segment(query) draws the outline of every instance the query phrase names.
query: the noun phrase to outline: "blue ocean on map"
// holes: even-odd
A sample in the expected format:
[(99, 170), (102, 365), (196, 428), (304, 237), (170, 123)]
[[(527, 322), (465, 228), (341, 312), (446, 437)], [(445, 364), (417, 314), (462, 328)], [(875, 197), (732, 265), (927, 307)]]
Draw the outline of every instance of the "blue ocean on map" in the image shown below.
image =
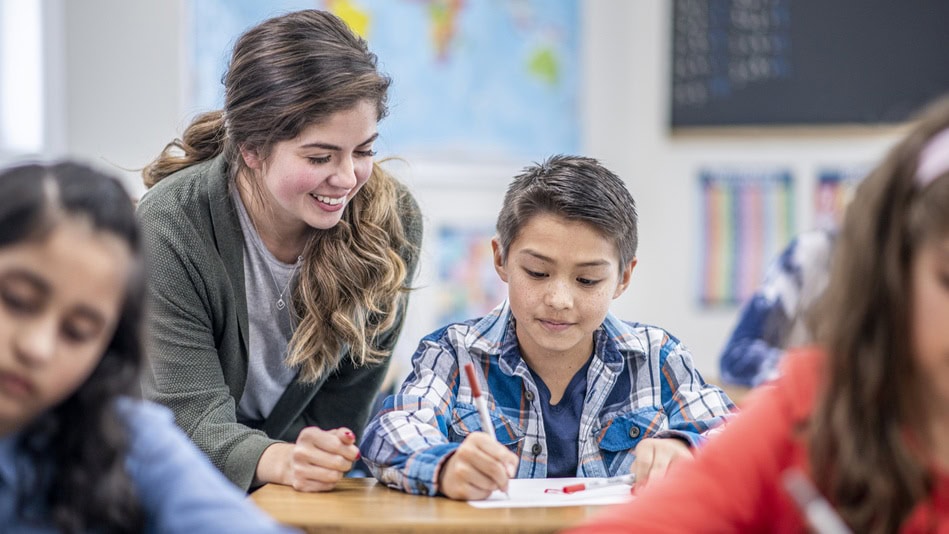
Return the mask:
[(302, 8), (326, 9), (338, 15), (369, 42), (370, 49), (378, 55), (380, 70), (394, 79), (389, 98), (390, 114), (380, 124), (380, 138), (376, 145), (380, 155), (437, 160), (514, 161), (540, 160), (552, 153), (577, 153), (580, 148), (579, 91), (579, 16), (578, 0), (328, 0), (320, 1), (194, 0), (186, 3), (187, 29), (185, 48), (189, 64), (185, 97), (188, 114), (220, 108), (223, 103), (222, 79), (233, 42), (244, 30), (271, 16)]

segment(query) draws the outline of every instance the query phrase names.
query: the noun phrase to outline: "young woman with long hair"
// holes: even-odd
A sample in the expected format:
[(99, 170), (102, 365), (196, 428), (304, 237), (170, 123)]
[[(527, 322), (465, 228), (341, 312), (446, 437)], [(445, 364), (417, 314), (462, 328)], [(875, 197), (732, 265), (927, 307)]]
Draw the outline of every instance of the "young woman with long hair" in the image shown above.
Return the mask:
[(151, 279), (150, 349), (153, 365), (145, 383), (146, 395), (171, 407), (180, 425), (234, 483), (245, 489), (272, 481), (306, 491), (329, 491), (358, 458), (356, 443), (384, 377), (405, 316), (408, 286), (415, 269), (421, 238), (421, 216), (411, 193), (373, 160), (378, 121), (385, 116), (389, 78), (379, 73), (368, 45), (333, 14), (306, 9), (272, 18), (248, 30), (237, 40), (225, 78), (225, 108), (198, 116), (180, 139), (173, 142), (142, 173), (149, 189), (138, 208), (154, 269)]

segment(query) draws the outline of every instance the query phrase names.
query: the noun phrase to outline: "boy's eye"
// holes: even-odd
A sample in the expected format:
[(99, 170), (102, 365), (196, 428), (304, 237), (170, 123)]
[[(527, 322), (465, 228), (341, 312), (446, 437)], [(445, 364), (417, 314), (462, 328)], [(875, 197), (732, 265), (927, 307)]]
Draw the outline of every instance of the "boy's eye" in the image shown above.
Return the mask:
[(577, 282), (584, 286), (594, 286), (600, 282), (600, 280), (596, 280), (584, 278), (577, 278)]
[(535, 278), (541, 278), (546, 277), (546, 273), (534, 271), (528, 269), (524, 269), (525, 271), (530, 277)]

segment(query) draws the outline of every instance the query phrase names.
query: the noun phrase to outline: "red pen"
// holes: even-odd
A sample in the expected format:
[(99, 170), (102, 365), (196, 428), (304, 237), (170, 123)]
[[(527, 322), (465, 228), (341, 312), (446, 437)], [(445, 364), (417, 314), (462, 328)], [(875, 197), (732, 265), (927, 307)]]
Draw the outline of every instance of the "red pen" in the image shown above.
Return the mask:
[(636, 477), (633, 473), (601, 479), (592, 479), (586, 482), (565, 486), (562, 488), (562, 492), (568, 494), (590, 489), (620, 484), (627, 484), (631, 485), (635, 483)]
[[(492, 421), (490, 417), (485, 398), (482, 395), (481, 389), (476, 376), (473, 363), (467, 363), (464, 367), (472, 393), (477, 410), (479, 414), (482, 430), (486, 433), (493, 439), (497, 439)], [(514, 477), (513, 473), (509, 472), (509, 476)], [(508, 491), (500, 490), (506, 495)]]
[(496, 439), (494, 428), (489, 414), (486, 402), (482, 394), (480, 386), (478, 383), (474, 367), (472, 363), (465, 364), (465, 370), (472, 392), (474, 398), (474, 402), (479, 414), (482, 430), (490, 435), (491, 437)]

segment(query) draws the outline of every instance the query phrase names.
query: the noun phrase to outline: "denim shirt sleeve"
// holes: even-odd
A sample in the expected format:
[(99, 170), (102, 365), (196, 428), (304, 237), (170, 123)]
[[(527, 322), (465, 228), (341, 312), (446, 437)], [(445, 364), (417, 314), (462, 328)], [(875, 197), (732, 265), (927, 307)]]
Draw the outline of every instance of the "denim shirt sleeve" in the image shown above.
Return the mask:
[(146, 532), (193, 534), (208, 532), (251, 533), (287, 533), (296, 531), (278, 525), (246, 498), (246, 494), (225, 478), (175, 425), (170, 410), (145, 401), (122, 399), (118, 406), (130, 429), (130, 449), (126, 467), (136, 486), (146, 519)]
[(440, 339), (446, 333), (444, 329), (423, 339), (413, 359), (413, 370), (401, 387), (399, 393), (386, 399), (382, 409), (368, 426), (360, 448), (364, 461), (373, 475), (387, 486), (413, 494), (436, 495), (439, 470), (447, 459), (461, 444), (449, 441), (449, 428), (459, 380), (459, 371), (456, 354), (450, 344)]

